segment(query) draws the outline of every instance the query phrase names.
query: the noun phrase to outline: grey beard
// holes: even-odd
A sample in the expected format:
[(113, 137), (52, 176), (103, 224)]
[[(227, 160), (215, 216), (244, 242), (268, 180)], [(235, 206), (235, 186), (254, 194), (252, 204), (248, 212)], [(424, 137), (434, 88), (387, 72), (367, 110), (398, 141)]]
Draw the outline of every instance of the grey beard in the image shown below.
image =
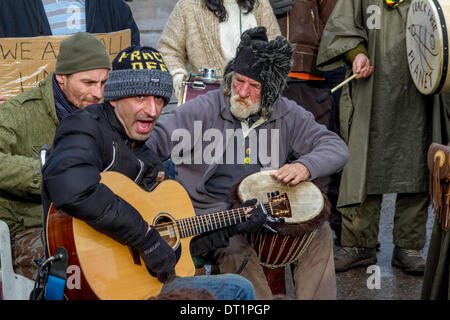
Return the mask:
[(239, 98), (240, 99), (239, 95), (235, 95), (233, 91), (231, 93), (232, 95), (230, 99), (230, 111), (234, 117), (241, 121), (242, 121), (246, 120), (249, 116), (253, 115), (259, 112), (261, 109), (260, 103), (255, 103), (251, 102), (249, 98), (247, 100), (248, 105), (246, 106), (243, 105), (238, 102)]

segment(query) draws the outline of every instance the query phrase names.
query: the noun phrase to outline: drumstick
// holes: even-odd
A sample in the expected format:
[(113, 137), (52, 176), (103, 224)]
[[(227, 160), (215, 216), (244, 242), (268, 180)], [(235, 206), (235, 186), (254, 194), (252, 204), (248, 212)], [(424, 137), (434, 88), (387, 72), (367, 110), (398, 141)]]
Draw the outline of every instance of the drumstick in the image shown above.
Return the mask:
[(365, 66), (360, 72), (360, 73), (356, 73), (351, 76), (343, 81), (339, 84), (330, 90), (329, 88), (328, 91), (321, 94), (316, 98), (316, 102), (318, 103), (322, 103), (324, 101), (333, 93), (358, 76), (361, 72), (365, 70)]

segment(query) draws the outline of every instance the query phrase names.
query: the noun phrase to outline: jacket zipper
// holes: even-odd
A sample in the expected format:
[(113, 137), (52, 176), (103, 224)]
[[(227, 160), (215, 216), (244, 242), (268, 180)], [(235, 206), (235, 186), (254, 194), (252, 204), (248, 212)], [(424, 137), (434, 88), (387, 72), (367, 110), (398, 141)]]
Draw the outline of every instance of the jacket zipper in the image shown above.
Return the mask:
[(113, 165), (115, 161), (116, 157), (116, 152), (115, 141), (113, 141), (112, 144), (113, 151), (112, 154), (112, 160), (108, 166), (102, 171), (105, 172), (109, 171), (109, 170)]
[(319, 39), (319, 37), (316, 26), (315, 19), (315, 15), (313, 9), (310, 10), (312, 18), (312, 23), (313, 29), (315, 33), (317, 39)]
[(141, 176), (143, 173), (144, 169), (144, 165), (143, 161), (138, 158), (137, 159), (138, 161), (140, 166), (140, 170), (137, 176), (134, 180), (135, 183), (138, 183), (139, 179), (140, 181)]

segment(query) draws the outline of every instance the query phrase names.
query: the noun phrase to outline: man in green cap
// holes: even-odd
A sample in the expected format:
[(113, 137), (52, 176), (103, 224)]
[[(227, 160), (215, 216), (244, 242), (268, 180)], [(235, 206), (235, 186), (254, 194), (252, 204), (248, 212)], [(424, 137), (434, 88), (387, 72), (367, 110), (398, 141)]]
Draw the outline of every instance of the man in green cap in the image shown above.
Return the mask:
[(79, 32), (61, 42), (55, 70), (39, 83), (38, 87), (11, 98), (1, 105), (0, 112), (0, 188), (0, 219), (7, 223), (11, 233), (11, 244), (15, 272), (30, 278), (34, 277), (38, 267), (32, 260), (43, 256), (43, 247), (39, 237), (42, 228), (41, 179), (39, 152), (43, 145), (52, 143), (56, 128), (61, 120), (74, 111), (98, 102), (102, 99), (104, 86), (110, 69), (110, 59), (101, 41), (89, 33)]

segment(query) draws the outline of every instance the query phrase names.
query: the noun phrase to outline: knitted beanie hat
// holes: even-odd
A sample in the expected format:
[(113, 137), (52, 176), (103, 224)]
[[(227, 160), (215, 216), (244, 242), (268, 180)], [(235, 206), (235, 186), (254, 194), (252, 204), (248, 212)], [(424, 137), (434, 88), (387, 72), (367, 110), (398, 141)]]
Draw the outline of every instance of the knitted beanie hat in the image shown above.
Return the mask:
[(74, 73), (96, 69), (111, 69), (110, 65), (111, 65), (110, 59), (106, 51), (104, 46), (100, 40), (94, 36), (86, 32), (79, 32), (65, 39), (61, 42), (59, 52), (57, 58), (55, 73), (60, 74), (69, 75)]
[[(252, 33), (248, 32), (249, 37), (241, 38), (239, 49), (236, 54), (232, 68), (234, 71), (239, 73), (259, 82), (263, 82), (261, 75), (263, 69), (266, 62), (264, 59), (260, 59), (255, 53), (253, 48), (257, 49), (262, 48), (268, 43), (268, 39), (265, 28), (261, 27), (262, 28), (255, 28)], [(249, 41), (242, 41), (244, 39)]]
[(109, 74), (108, 78), (105, 84), (103, 97), (106, 101), (117, 100), (128, 97), (140, 95), (152, 95), (164, 98), (166, 104), (168, 103), (172, 95), (173, 86), (172, 82), (172, 78), (164, 62), (162, 54), (154, 48), (137, 45), (133, 45), (119, 52), (112, 64), (113, 69)]
[(241, 36), (241, 41), (237, 49), (235, 58), (228, 62), (224, 72), (224, 92), (231, 92), (231, 76), (232, 72), (236, 72), (249, 77), (261, 83), (261, 109), (262, 115), (268, 118), (272, 113), (274, 104), (281, 94), (286, 84), (287, 77), (291, 68), (291, 61), (294, 50), (292, 45), (286, 38), (279, 36), (272, 41), (268, 41), (267, 35), (265, 27), (260, 26), (244, 31)]

